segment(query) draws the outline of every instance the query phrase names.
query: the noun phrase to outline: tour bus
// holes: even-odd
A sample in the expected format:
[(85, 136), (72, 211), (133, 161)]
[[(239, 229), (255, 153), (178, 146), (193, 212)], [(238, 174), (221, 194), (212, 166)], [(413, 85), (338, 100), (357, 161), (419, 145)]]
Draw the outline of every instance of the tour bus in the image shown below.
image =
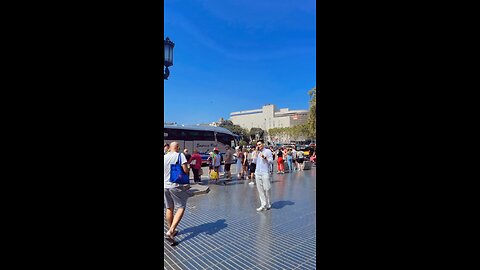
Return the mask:
[(174, 141), (178, 142), (180, 146), (180, 152), (187, 148), (190, 154), (193, 154), (193, 150), (197, 148), (202, 158), (202, 165), (206, 166), (208, 155), (209, 157), (209, 152), (212, 152), (216, 146), (219, 150), (220, 154), (225, 154), (227, 145), (231, 146), (232, 150), (234, 151), (239, 142), (240, 136), (233, 133), (227, 129), (221, 127), (209, 126), (199, 126), (191, 125), (193, 126), (175, 125), (164, 125), (164, 143), (170, 143)]

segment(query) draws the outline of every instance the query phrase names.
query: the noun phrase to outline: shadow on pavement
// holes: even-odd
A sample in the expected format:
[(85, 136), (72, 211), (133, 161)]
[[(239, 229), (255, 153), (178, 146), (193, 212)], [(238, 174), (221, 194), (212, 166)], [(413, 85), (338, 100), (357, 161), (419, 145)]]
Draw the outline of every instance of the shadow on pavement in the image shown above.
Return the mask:
[(280, 209), (288, 205), (294, 205), (295, 203), (291, 201), (279, 201), (277, 202), (273, 202), (271, 207), (274, 209)]
[(181, 235), (188, 235), (180, 241), (178, 242), (183, 242), (192, 238), (193, 238), (202, 233), (204, 233), (208, 235), (212, 235), (223, 229), (225, 229), (228, 225), (224, 222), (227, 220), (223, 219), (221, 219), (215, 222), (207, 223), (193, 227), (188, 228), (183, 230), (181, 230)]

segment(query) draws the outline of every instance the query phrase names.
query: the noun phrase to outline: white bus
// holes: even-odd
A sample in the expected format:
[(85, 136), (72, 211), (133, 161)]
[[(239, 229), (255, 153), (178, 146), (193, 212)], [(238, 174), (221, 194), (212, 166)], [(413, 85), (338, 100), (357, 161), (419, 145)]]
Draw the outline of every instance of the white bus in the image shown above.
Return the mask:
[(197, 149), (202, 157), (202, 164), (205, 165), (210, 151), (211, 153), (216, 146), (219, 150), (220, 154), (224, 155), (226, 150), (225, 146), (228, 145), (234, 149), (238, 144), (240, 136), (233, 133), (227, 129), (221, 127), (207, 126), (198, 126), (168, 125), (164, 125), (164, 143), (170, 143), (174, 141), (178, 142), (180, 146), (180, 152), (187, 148), (192, 155), (194, 149)]

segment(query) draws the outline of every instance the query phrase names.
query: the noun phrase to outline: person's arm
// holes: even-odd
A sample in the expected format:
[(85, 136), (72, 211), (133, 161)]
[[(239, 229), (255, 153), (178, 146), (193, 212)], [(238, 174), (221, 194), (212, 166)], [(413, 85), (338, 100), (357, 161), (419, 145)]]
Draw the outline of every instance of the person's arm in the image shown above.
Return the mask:
[(189, 163), (187, 163), (185, 155), (183, 153), (181, 154), (180, 154), (179, 158), (181, 158), (182, 166), (183, 171), (188, 175), (189, 174), (189, 170), (187, 164)]

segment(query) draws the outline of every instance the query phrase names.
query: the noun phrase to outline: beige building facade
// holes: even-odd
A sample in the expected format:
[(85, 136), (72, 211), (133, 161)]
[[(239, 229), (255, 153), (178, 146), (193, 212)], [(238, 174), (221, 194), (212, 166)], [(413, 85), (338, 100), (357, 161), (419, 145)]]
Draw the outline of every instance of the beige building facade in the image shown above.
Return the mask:
[(308, 110), (290, 110), (287, 108), (277, 109), (275, 105), (271, 104), (267, 104), (260, 109), (241, 111), (230, 113), (230, 119), (233, 123), (249, 130), (253, 127), (262, 129), (267, 131), (273, 128), (280, 128), (291, 127), (306, 122), (308, 115)]

